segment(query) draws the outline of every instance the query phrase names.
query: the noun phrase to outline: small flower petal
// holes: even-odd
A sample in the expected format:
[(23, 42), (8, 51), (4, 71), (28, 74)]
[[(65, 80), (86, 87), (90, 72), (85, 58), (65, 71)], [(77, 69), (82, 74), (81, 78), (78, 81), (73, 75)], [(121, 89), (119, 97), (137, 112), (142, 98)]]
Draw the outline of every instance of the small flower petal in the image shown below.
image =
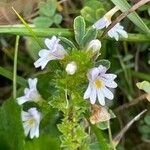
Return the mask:
[(63, 59), (67, 53), (61, 44), (59, 44), (60, 39), (55, 36), (54, 36), (50, 39), (45, 39), (45, 43), (48, 48), (49, 49), (43, 49), (39, 51), (39, 57), (40, 57), (34, 64), (35, 68), (41, 67), (41, 69), (44, 69), (49, 61), (54, 60)]
[(120, 25), (120, 23), (117, 23), (113, 28), (108, 31), (108, 36), (112, 37), (110, 38), (115, 38), (117, 42), (119, 39), (119, 35), (121, 35), (126, 38), (128, 37), (128, 35), (126, 31), (125, 31), (123, 26)]
[(17, 99), (18, 104), (21, 105), (26, 102), (28, 101), (32, 101), (37, 102), (41, 100), (41, 96), (37, 90), (37, 85), (38, 79), (37, 78), (33, 79), (28, 78), (30, 79), (28, 79), (29, 88), (25, 88), (24, 91), (24, 96), (22, 96), (18, 98)]
[(89, 84), (87, 89), (84, 94), (84, 99), (88, 99), (90, 97), (91, 93), (91, 85)]
[(111, 100), (115, 97), (114, 96), (112, 92), (105, 87), (101, 89), (105, 97)]
[(29, 100), (25, 97), (27, 96), (22, 96), (18, 98), (17, 97), (17, 101), (19, 105), (21, 105)]
[(94, 23), (92, 27), (98, 29), (104, 29), (102, 28), (106, 27), (107, 23), (108, 25), (108, 20), (104, 18), (99, 19), (97, 22)]
[(91, 104), (94, 104), (96, 101), (96, 89), (93, 88), (90, 96), (90, 100)]
[(31, 79), (30, 77), (28, 80), (29, 88), (32, 89), (36, 89), (37, 83), (38, 82), (37, 78)]
[(105, 105), (105, 98), (101, 90), (99, 90), (97, 91), (98, 99), (99, 103), (103, 106)]
[(46, 38), (45, 40), (45, 44), (48, 48), (49, 50), (54, 51), (55, 51), (58, 44), (60, 40), (55, 36), (51, 36), (53, 37), (50, 39)]
[(41, 57), (45, 57), (45, 58), (50, 54), (50, 50), (44, 49), (43, 49), (39, 51), (38, 55)]
[(27, 111), (29, 112), (24, 112), (23, 110), (21, 114), (23, 123), (24, 131), (24, 132), (27, 137), (28, 133), (31, 139), (35, 137), (39, 137), (39, 128), (41, 117), (41, 113), (36, 110), (38, 109), (34, 108), (31, 108)]
[(117, 83), (113, 81), (104, 79), (102, 80), (104, 81), (106, 86), (110, 88), (116, 88), (117, 87)]
[(118, 76), (114, 74), (105, 74), (101, 76), (109, 80), (113, 80)]
[(90, 69), (87, 75), (89, 80), (95, 80), (99, 74), (99, 69), (95, 67), (95, 68)]

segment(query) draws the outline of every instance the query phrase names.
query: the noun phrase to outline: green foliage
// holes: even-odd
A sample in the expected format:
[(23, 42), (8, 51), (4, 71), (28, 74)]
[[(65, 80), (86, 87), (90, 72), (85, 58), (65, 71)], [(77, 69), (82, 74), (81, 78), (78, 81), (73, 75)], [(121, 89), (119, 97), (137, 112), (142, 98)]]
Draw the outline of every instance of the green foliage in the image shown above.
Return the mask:
[(74, 21), (74, 28), (75, 38), (76, 42), (80, 45), (81, 44), (85, 33), (85, 29), (86, 25), (83, 17), (79, 16), (75, 18)]
[(49, 27), (53, 25), (53, 24), (58, 25), (60, 24), (62, 20), (62, 16), (56, 12), (57, 4), (57, 0), (46, 0), (48, 1), (39, 3), (39, 16), (34, 19), (34, 24), (38, 27)]
[(105, 59), (100, 59), (102, 60), (98, 60), (95, 64), (95, 66), (99, 67), (97, 66), (101, 65), (105, 66), (108, 70), (109, 69), (111, 64), (110, 61), (109, 61)]
[(108, 145), (108, 142), (107, 142), (103, 132), (95, 125), (90, 124), (90, 126), (92, 130), (95, 134), (97, 138), (98, 142), (98, 145), (95, 147), (98, 147), (99, 145), (99, 149), (102, 150), (109, 150), (110, 149)]
[(74, 21), (74, 29), (75, 39), (78, 44), (80, 48), (84, 48), (85, 49), (88, 44), (91, 40), (94, 40), (97, 36), (97, 30), (92, 28), (86, 29), (86, 26), (84, 18), (80, 16), (79, 16), (75, 18)]
[(63, 48), (70, 49), (71, 51), (72, 48), (76, 49), (76, 48), (73, 42), (64, 37), (60, 37), (61, 41), (59, 42), (65, 47)]
[(0, 111), (0, 123), (0, 149), (11, 150), (15, 149), (16, 150), (23, 150), (24, 140), (24, 134), (22, 126), (21, 115), (20, 117), (21, 112), (20, 108), (17, 104), (13, 99), (9, 99), (11, 100), (8, 100), (1, 106)]
[(87, 30), (86, 33), (83, 38), (83, 43), (82, 41), (83, 45), (88, 45), (89, 42), (97, 37), (97, 30), (92, 28), (91, 28)]
[(24, 150), (33, 150), (33, 148), (37, 150), (46, 150), (51, 149), (56, 150), (60, 150), (60, 148), (59, 141), (55, 138), (57, 137), (53, 137), (47, 134), (48, 135), (42, 135), (37, 139), (35, 139), (27, 141), (26, 142), (24, 146)]
[(34, 24), (38, 27), (50, 27), (53, 23), (53, 21), (49, 18), (44, 16), (40, 16), (34, 19)]
[(138, 129), (139, 129), (139, 131), (141, 134), (142, 135), (141, 138), (143, 141), (149, 140), (150, 134), (150, 114), (149, 113), (144, 117), (144, 121), (140, 121)]
[(87, 1), (81, 11), (81, 14), (87, 22), (92, 23), (93, 23), (100, 18), (107, 12), (106, 9), (107, 5), (97, 0), (93, 0), (91, 1)]
[(101, 122), (97, 124), (97, 127), (102, 130), (104, 130), (108, 129), (108, 122), (106, 121), (102, 122)]
[(150, 116), (148, 115), (146, 116), (145, 116), (144, 120), (146, 124), (150, 126)]

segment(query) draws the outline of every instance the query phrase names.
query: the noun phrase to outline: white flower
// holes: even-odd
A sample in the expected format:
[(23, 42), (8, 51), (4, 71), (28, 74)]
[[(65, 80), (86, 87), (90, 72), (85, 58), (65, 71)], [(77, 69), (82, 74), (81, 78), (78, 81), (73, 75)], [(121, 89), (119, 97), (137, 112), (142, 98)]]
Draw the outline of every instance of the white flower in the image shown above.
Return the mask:
[(85, 93), (84, 94), (84, 99), (86, 99), (90, 98), (90, 100), (91, 104), (95, 104), (97, 97), (98, 97), (99, 104), (100, 103), (103, 107), (105, 104), (105, 97), (111, 100), (115, 97), (114, 96), (113, 93), (107, 88), (116, 88), (117, 86), (116, 82), (114, 80), (117, 76), (114, 74), (106, 74), (107, 68), (102, 65), (98, 66), (100, 67), (96, 67), (91, 69), (90, 70), (87, 75), (89, 80), (89, 84), (87, 89)]
[(92, 27), (98, 29), (102, 29), (109, 26), (111, 23), (111, 18), (119, 9), (116, 7), (115, 7), (108, 12), (100, 19), (95, 23), (94, 23)]
[[(116, 13), (119, 9), (116, 7), (115, 7), (108, 12), (100, 19), (95, 23), (94, 23), (92, 27), (98, 29), (102, 29), (106, 27), (106, 28), (112, 23), (111, 18), (115, 12)], [(121, 23), (117, 23), (115, 26), (108, 31), (108, 36), (112, 38), (115, 38), (117, 42), (119, 39), (119, 35), (121, 35), (126, 38), (128, 37), (128, 33), (124, 30), (124, 27), (119, 24)]]
[(119, 39), (119, 35), (121, 35), (126, 38), (128, 37), (128, 33), (124, 30), (124, 27), (119, 24), (121, 23), (117, 23), (113, 28), (108, 31), (108, 36), (112, 38), (115, 38), (117, 42)]
[(27, 137), (28, 133), (30, 137), (32, 139), (35, 137), (39, 137), (39, 127), (41, 119), (41, 113), (37, 111), (37, 109), (33, 107), (34, 108), (31, 108), (27, 111), (29, 112), (22, 111), (21, 115), (23, 123), (24, 132)]
[(77, 68), (77, 66), (76, 62), (73, 61), (71, 62), (68, 64), (67, 63), (66, 69), (65, 69), (68, 74), (72, 75), (76, 72)]
[(45, 43), (48, 49), (43, 49), (39, 51), (39, 55), (40, 57), (34, 64), (34, 65), (36, 68), (41, 67), (41, 69), (44, 69), (48, 62), (52, 60), (63, 59), (67, 53), (64, 48), (60, 43), (59, 45), (60, 39), (55, 36), (54, 36), (50, 39), (45, 39)]
[(87, 51), (92, 51), (94, 53), (100, 52), (99, 51), (101, 47), (101, 42), (97, 39), (94, 40), (90, 41), (90, 42), (87, 47)]
[(21, 105), (26, 102), (28, 101), (32, 101), (37, 102), (41, 100), (41, 97), (38, 91), (37, 90), (36, 85), (37, 87), (37, 82), (38, 82), (37, 78), (33, 79), (28, 78), (30, 79), (28, 79), (29, 88), (25, 88), (24, 91), (24, 96), (22, 96), (18, 98), (17, 99), (18, 104)]
[(111, 23), (111, 19), (104, 17), (98, 20), (98, 21), (94, 23), (92, 27), (98, 29), (102, 29), (109, 26)]

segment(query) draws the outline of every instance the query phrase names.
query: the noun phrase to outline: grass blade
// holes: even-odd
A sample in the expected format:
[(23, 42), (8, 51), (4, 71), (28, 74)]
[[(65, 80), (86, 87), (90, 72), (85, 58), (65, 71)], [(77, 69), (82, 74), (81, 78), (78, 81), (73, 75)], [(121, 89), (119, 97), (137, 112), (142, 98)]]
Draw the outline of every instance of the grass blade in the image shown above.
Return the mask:
[(29, 31), (33, 37), (37, 42), (41, 48), (44, 48), (44, 45), (39, 39), (36, 35), (31, 28), (25, 21), (18, 13), (13, 7), (12, 7), (13, 10), (18, 17), (25, 26)]

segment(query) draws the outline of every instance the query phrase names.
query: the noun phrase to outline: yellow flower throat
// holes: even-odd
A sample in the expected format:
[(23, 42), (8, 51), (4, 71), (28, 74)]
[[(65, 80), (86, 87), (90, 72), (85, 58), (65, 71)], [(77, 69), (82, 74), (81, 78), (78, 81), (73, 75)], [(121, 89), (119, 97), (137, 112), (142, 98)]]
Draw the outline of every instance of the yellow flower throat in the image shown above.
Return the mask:
[(98, 79), (96, 81), (95, 79), (95, 84), (96, 88), (102, 88), (103, 86), (103, 81)]
[(35, 121), (33, 118), (30, 118), (28, 121), (29, 126), (32, 127), (34, 125)]

